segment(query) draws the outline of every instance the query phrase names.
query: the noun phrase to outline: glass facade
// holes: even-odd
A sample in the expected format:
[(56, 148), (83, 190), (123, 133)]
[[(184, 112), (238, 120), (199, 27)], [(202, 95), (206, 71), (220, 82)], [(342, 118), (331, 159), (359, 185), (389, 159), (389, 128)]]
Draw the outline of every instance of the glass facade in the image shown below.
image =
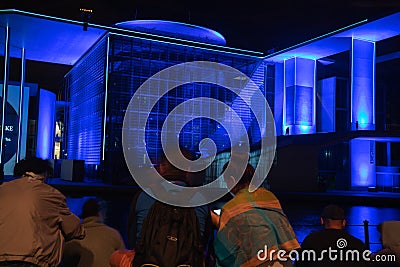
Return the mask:
[[(140, 86), (149, 78), (160, 71), (177, 64), (196, 61), (209, 61), (223, 64), (235, 68), (251, 78), (265, 96), (265, 67), (262, 60), (256, 56), (229, 52), (223, 49), (207, 48), (139, 38), (120, 34), (110, 33), (84, 56), (66, 77), (66, 88), (69, 93), (70, 106), (68, 116), (68, 159), (84, 159), (86, 164), (98, 164), (105, 163), (105, 172), (111, 174), (122, 159), (122, 134), (124, 117), (130, 100)], [(159, 90), (156, 96), (153, 87), (151, 91), (141, 91), (140, 104), (144, 110), (151, 110), (150, 115), (145, 113), (134, 114), (138, 121), (147, 118), (145, 140), (134, 140), (141, 137), (131, 135), (129, 143), (145, 144), (147, 152), (154, 164), (161, 151), (161, 132), (164, 121), (175, 107), (190, 99), (202, 97), (210, 99), (210, 103), (202, 102), (201, 110), (205, 117), (194, 118), (188, 110), (176, 124), (187, 121), (179, 133), (179, 145), (199, 155), (199, 142), (205, 138), (211, 138), (216, 144), (218, 154), (230, 148), (230, 141), (226, 131), (217, 121), (209, 118), (211, 99), (223, 102), (239, 114), (241, 122), (231, 122), (234, 129), (234, 123), (241, 123), (245, 125), (250, 144), (255, 146), (260, 142), (261, 132), (255, 120), (252, 111), (239, 96), (230, 90), (218, 85), (217, 79), (215, 83), (195, 82), (178, 86), (162, 96)], [(244, 88), (247, 82), (239, 77), (236, 82), (238, 87)], [(194, 108), (195, 102), (184, 107), (188, 109)], [(159, 80), (160, 87), (167, 81)], [(156, 105), (152, 107), (152, 101), (156, 101)], [(226, 113), (218, 111), (222, 116)]]
[(67, 125), (65, 135), (66, 139), (64, 151), (67, 151), (67, 159), (85, 160), (85, 164), (99, 164), (101, 160), (102, 143), (105, 96), (105, 80), (107, 39), (103, 39), (93, 47), (72, 69), (65, 77), (65, 90), (69, 104), (65, 113)]

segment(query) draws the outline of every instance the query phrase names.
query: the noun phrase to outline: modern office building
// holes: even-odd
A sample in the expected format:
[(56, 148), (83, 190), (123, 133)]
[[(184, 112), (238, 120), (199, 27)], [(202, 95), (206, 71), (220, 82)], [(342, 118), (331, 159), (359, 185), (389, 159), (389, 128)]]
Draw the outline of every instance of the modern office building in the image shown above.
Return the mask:
[[(399, 185), (400, 162), (398, 125), (400, 121), (397, 87), (400, 72), (398, 50), (400, 13), (372, 21), (363, 21), (312, 40), (270, 55), (228, 47), (222, 35), (210, 29), (168, 21), (129, 21), (108, 27), (11, 10), (0, 12), (2, 54), (5, 67), (10, 57), (21, 58), (21, 69), (25, 68), (25, 59), (68, 65), (72, 67), (65, 77), (65, 127), (62, 157), (71, 160), (85, 160), (87, 174), (101, 171), (107, 182), (123, 180), (127, 173), (118, 171), (125, 168), (122, 152), (122, 136), (124, 117), (130, 100), (146, 80), (161, 71), (178, 64), (196, 61), (220, 63), (238, 70), (251, 79), (268, 102), (274, 116), (277, 142), (277, 153), (266, 183), (278, 190), (310, 191), (330, 189), (359, 190), (395, 190)], [(216, 75), (214, 84), (199, 82), (181, 85), (162, 95), (165, 79), (158, 78), (159, 89), (139, 91), (140, 104), (150, 114), (137, 114), (137, 121), (147, 119), (145, 140), (136, 140), (134, 135), (130, 141), (138, 145), (137, 149), (145, 149), (152, 160), (162, 151), (160, 133), (166, 117), (179, 105), (191, 99), (200, 97), (218, 100), (230, 107), (239, 114), (252, 147), (251, 162), (258, 165), (260, 139), (268, 132), (258, 126), (252, 110), (232, 91), (217, 85), (228, 73)], [(214, 120), (206, 118), (194, 118), (190, 112), (185, 112), (177, 122), (188, 121), (179, 131), (180, 144), (196, 154), (200, 153), (199, 144), (205, 137), (214, 140), (218, 154), (207, 173), (206, 182), (215, 179), (229, 155), (230, 141), (224, 128)], [(254, 93), (245, 86), (250, 82), (244, 77), (237, 76), (235, 80), (238, 93), (248, 94), (249, 100)], [(228, 121), (228, 112), (220, 112), (221, 120)], [(26, 82), (21, 74), (21, 80), (14, 83), (22, 87)], [(9, 84), (7, 71), (3, 71), (5, 84)], [(211, 106), (211, 101), (201, 109), (206, 112)], [(138, 162), (147, 160), (140, 153)], [(55, 121), (47, 120), (47, 125), (54, 125)], [(46, 145), (53, 147), (54, 142), (49, 140)], [(230, 121), (232, 128), (236, 128), (234, 121)], [(41, 147), (35, 153), (40, 156)]]
[[(124, 116), (129, 102), (142, 83), (161, 70), (181, 63), (197, 61), (221, 63), (244, 74), (232, 78), (232, 84), (238, 94), (246, 86), (248, 77), (258, 85), (257, 90), (265, 96), (264, 75), (265, 68), (261, 53), (226, 47), (223, 36), (212, 30), (202, 27), (167, 21), (136, 21), (119, 23), (113, 27), (90, 25), (85, 29), (83, 23), (70, 21), (17, 11), (3, 11), (2, 16), (4, 35), (4, 60), (8, 57), (22, 57), (21, 50), (27, 55), (21, 61), (21, 68), (25, 67), (25, 60), (33, 60), (72, 65), (71, 69), (65, 76), (66, 105), (63, 138), (63, 158), (70, 160), (84, 160), (86, 167), (86, 172), (90, 175), (101, 170), (107, 179), (112, 176), (117, 180), (127, 174), (122, 153), (122, 132)], [(243, 96), (251, 100), (254, 93), (250, 90), (243, 91), (242, 96), (238, 98), (233, 91), (217, 84), (224, 84), (224, 76), (236, 74), (229, 70), (214, 74), (214, 81), (185, 84), (173, 89), (164, 96), (160, 95), (162, 85), (167, 79), (158, 79), (159, 88), (154, 88), (157, 93), (147, 91), (140, 95), (141, 100), (140, 105), (149, 109), (150, 114), (146, 128), (145, 138), (136, 142), (139, 147), (143, 145), (152, 160), (157, 158), (161, 150), (161, 127), (168, 114), (178, 105), (189, 99), (201, 97), (210, 99), (201, 110), (205, 112), (213, 107), (212, 99), (220, 101), (239, 113), (252, 146), (261, 141), (261, 130), (254, 122), (254, 115), (242, 100)], [(226, 131), (214, 120), (206, 118), (191, 119), (193, 115), (184, 113), (176, 122), (187, 121), (180, 134), (180, 145), (198, 155), (200, 141), (207, 137), (213, 139), (219, 153), (228, 149), (231, 144)], [(218, 119), (231, 122), (225, 118), (230, 111), (220, 110)], [(145, 119), (147, 114), (141, 113), (136, 115), (138, 121)], [(152, 100), (160, 98), (156, 106), (152, 107)], [(132, 139), (136, 138), (134, 130), (131, 126)], [(195, 109), (196, 103), (192, 103), (189, 109)], [(24, 45), (21, 41), (29, 39), (29, 43)], [(228, 128), (235, 128), (235, 121)], [(35, 154), (40, 155), (40, 147)], [(138, 158), (142, 159), (143, 155), (139, 153)]]
[[(66, 89), (69, 101), (66, 150), (70, 159), (83, 159), (87, 165), (97, 166), (104, 162), (105, 173), (113, 174), (115, 179), (121, 179), (114, 174), (120, 172), (121, 166), (123, 145), (122, 134), (124, 117), (133, 94), (137, 94), (141, 111), (134, 114), (134, 121), (147, 121), (144, 141), (140, 133), (140, 126), (131, 124), (129, 128), (131, 134), (126, 142), (133, 144), (130, 149), (144, 152), (136, 154), (137, 164), (145, 164), (145, 153), (155, 162), (162, 150), (161, 143), (161, 133), (163, 124), (168, 116), (177, 106), (190, 99), (202, 97), (210, 100), (202, 102), (202, 111), (206, 117), (211, 115), (209, 110), (213, 108), (212, 100), (218, 100), (234, 108), (241, 116), (253, 145), (260, 141), (261, 131), (256, 128), (249, 108), (232, 91), (217, 85), (222, 83), (228, 73), (217, 73), (213, 79), (215, 84), (204, 82), (187, 83), (171, 90), (164, 95), (165, 87), (179, 79), (179, 77), (155, 77), (156, 81), (148, 88), (138, 91), (142, 84), (160, 71), (180, 63), (199, 61), (210, 61), (227, 65), (240, 71), (258, 82), (260, 90), (264, 93), (264, 61), (254, 52), (230, 49), (224, 46), (225, 40), (220, 34), (206, 28), (167, 21), (131, 21), (116, 25), (125, 31), (111, 29), (77, 62), (66, 76)], [(176, 118), (165, 134), (172, 134), (182, 121), (187, 122), (179, 133), (181, 146), (199, 155), (199, 142), (205, 138), (212, 138), (217, 146), (217, 152), (229, 149), (230, 141), (225, 130), (214, 120), (207, 118), (195, 118), (193, 114), (197, 104), (193, 102), (185, 107), (187, 111)], [(136, 36), (133, 31), (147, 31), (151, 34), (157, 33), (156, 29), (163, 33), (165, 41), (154, 38)], [(244, 87), (246, 81), (244, 77), (236, 76), (236, 88)], [(222, 118), (229, 112), (217, 112)], [(197, 71), (201, 72), (206, 70), (199, 66)], [(249, 90), (250, 98), (252, 94)]]
[[(399, 186), (398, 124), (399, 120), (398, 107), (398, 85), (399, 62), (398, 51), (400, 14), (396, 13), (386, 17), (372, 21), (366, 20), (266, 57), (265, 61), (274, 69), (274, 111), (277, 133), (281, 140), (278, 150), (278, 166), (272, 174), (278, 182), (287, 176), (286, 181), (294, 185), (300, 190), (317, 186), (335, 189), (367, 189), (392, 190)], [(297, 172), (288, 171), (286, 167), (291, 162), (295, 162)]]

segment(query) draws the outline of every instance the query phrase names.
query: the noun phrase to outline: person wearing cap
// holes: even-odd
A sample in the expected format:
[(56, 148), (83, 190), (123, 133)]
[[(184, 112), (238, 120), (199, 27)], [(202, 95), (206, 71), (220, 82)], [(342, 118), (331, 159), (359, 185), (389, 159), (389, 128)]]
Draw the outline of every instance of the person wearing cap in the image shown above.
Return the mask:
[[(351, 235), (344, 229), (346, 225), (345, 213), (343, 209), (337, 205), (332, 204), (324, 207), (320, 219), (324, 229), (309, 234), (304, 240), (301, 245), (301, 249), (299, 253), (299, 258), (295, 265), (298, 267), (314, 267), (321, 266), (328, 267), (332, 266), (339, 267), (345, 267), (349, 266), (356, 267), (366, 266), (366, 262), (363, 257), (363, 252), (367, 249), (364, 243), (359, 239)], [(357, 250), (359, 256), (357, 260), (356, 253)]]
[(115, 229), (104, 224), (103, 220), (105, 216), (105, 209), (100, 200), (95, 198), (90, 198), (83, 204), (81, 217), (83, 225), (86, 231), (86, 235), (84, 239), (80, 240), (72, 240), (66, 243), (65, 246), (63, 258), (63, 267), (109, 267), (110, 257), (115, 251), (125, 249), (125, 244), (119, 232)]
[(65, 240), (77, 238), (83, 238), (85, 233), (78, 217), (72, 213), (66, 204), (65, 196), (51, 186), (45, 183), (46, 175), (52, 172), (52, 168), (47, 160), (36, 158), (29, 158), (19, 161), (14, 168), (14, 176), (19, 178), (0, 184), (0, 266), (6, 266), (25, 267), (29, 266), (44, 267), (54, 267), (59, 265), (63, 249), (63, 245)]

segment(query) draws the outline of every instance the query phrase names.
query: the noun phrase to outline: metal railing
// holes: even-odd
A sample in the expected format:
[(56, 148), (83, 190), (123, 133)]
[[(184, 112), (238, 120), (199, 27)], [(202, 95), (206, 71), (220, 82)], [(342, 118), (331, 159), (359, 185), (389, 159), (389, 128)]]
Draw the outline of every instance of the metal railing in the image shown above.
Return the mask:
[[(371, 249), (371, 245), (381, 245), (381, 242), (371, 242), (370, 237), (370, 228), (373, 227), (378, 227), (378, 225), (374, 224), (370, 224), (368, 220), (364, 220), (363, 223), (364, 224), (348, 224), (347, 223), (346, 228), (353, 227), (363, 227), (363, 233), (364, 237), (363, 240), (367, 249)], [(316, 228), (322, 226), (319, 224), (300, 224), (292, 223), (292, 227), (295, 229), (298, 227), (307, 227)]]

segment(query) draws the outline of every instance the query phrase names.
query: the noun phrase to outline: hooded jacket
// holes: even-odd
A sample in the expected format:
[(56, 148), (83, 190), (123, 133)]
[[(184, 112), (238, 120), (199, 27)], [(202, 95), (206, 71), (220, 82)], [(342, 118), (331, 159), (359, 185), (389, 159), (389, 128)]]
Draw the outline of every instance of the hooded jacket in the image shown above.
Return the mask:
[[(379, 231), (381, 232), (381, 236), (382, 244), (383, 249), (372, 255), (373, 262), (374, 266), (380, 266), (395, 267), (400, 266), (400, 221), (388, 221), (381, 223)], [(391, 256), (390, 260), (387, 259), (390, 254)], [(382, 261), (382, 259), (386, 259), (386, 261)], [(381, 256), (386, 255), (383, 257)], [(379, 257), (379, 259), (376, 258)]]
[[(108, 226), (101, 222), (100, 218), (96, 216), (89, 216), (91, 217), (84, 218), (82, 223), (86, 231), (86, 235), (84, 239), (80, 240), (73, 240), (66, 243), (64, 254), (63, 266), (68, 267), (68, 266), (85, 267), (109, 267), (110, 257), (115, 251), (125, 249), (124, 242), (119, 232), (115, 229)], [(78, 265), (74, 260), (78, 259)]]

